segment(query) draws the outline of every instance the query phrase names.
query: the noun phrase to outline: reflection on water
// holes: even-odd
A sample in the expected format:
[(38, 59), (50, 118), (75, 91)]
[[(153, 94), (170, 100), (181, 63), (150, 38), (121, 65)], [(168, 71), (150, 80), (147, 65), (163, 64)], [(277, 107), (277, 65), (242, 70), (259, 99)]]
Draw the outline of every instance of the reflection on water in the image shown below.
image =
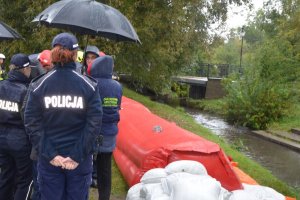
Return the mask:
[(192, 111), (188, 110), (187, 112), (195, 118), (197, 122), (209, 129), (215, 134), (220, 136), (230, 144), (235, 144), (242, 147), (241, 150), (245, 155), (251, 158), (259, 163), (263, 166), (270, 170), (273, 174), (290, 185), (294, 187), (300, 187), (300, 153), (296, 152), (285, 147), (271, 142), (258, 137), (254, 135), (247, 129), (233, 126), (227, 123), (220, 118), (207, 114), (199, 113)]

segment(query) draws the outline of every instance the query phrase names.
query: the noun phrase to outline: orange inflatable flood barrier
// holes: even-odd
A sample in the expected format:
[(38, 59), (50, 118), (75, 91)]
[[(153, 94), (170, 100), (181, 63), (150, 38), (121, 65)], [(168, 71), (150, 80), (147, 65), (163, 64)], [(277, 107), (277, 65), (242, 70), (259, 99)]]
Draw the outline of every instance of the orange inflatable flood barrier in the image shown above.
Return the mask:
[(120, 113), (121, 119), (119, 123), (119, 132), (117, 138), (117, 143), (116, 148), (113, 154), (116, 162), (123, 176), (130, 187), (139, 182), (144, 173), (153, 168), (163, 168), (170, 163), (177, 160), (192, 160), (197, 161), (204, 165), (209, 175), (219, 181), (224, 188), (230, 191), (234, 190), (243, 189), (242, 182), (250, 184), (257, 184), (252, 178), (243, 172), (237, 167), (232, 165), (228, 158), (218, 144), (214, 143), (203, 138), (178, 126), (174, 123), (168, 121), (152, 113), (143, 105), (129, 98), (123, 97)]

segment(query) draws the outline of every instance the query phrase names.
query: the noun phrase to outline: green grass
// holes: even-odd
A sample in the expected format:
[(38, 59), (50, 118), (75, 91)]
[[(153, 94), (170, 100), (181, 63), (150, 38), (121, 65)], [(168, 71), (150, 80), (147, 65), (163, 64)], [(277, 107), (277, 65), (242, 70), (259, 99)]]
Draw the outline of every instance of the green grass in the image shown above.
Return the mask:
[[(251, 160), (232, 147), (223, 140), (217, 136), (213, 134), (207, 129), (196, 123), (194, 119), (183, 111), (181, 108), (175, 109), (167, 105), (151, 101), (149, 98), (136, 93), (124, 87), (124, 96), (128, 97), (137, 101), (143, 104), (147, 107), (154, 113), (160, 116), (165, 119), (175, 122), (177, 125), (190, 131), (202, 137), (219, 144), (225, 152), (226, 154), (231, 156), (235, 161), (239, 163), (239, 167), (248, 174), (256, 180), (259, 184), (273, 188), (279, 192), (285, 195), (291, 196), (295, 196), (300, 193), (300, 189), (297, 190), (292, 188), (272, 175), (271, 172), (261, 166), (257, 163)], [(128, 188), (125, 183), (120, 173), (114, 164), (113, 183), (113, 187), (112, 194), (115, 196), (126, 196)], [(95, 199), (95, 198), (91, 196), (91, 199)], [(300, 198), (299, 195), (296, 197)]]
[(270, 125), (268, 129), (271, 130), (288, 131), (290, 131), (291, 128), (300, 128), (300, 103), (297, 103), (299, 104), (293, 106), (293, 107), (290, 111), (290, 112), (287, 116), (283, 118), (279, 121), (271, 124)]
[(224, 109), (225, 105), (225, 103), (224, 99), (215, 99), (209, 100), (205, 99), (197, 100), (192, 99), (188, 99), (187, 102), (188, 106), (189, 106), (196, 109), (202, 110), (206, 112), (217, 114), (223, 116), (226, 114), (226, 110)]
[[(113, 197), (117, 198), (120, 197), (121, 199), (125, 199), (123, 198), (126, 197), (127, 192), (129, 188), (128, 187), (119, 170), (116, 164), (113, 159), (112, 166), (112, 190), (111, 192)], [(98, 200), (98, 191), (95, 189), (90, 189), (90, 196), (89, 200)]]

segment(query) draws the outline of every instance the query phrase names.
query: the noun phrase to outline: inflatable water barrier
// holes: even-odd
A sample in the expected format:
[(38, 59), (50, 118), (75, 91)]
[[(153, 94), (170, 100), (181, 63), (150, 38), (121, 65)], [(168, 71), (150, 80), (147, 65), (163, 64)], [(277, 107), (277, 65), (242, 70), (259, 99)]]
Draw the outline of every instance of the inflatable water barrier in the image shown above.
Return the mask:
[(253, 179), (237, 167), (235, 163), (230, 161), (218, 144), (209, 141), (193, 133), (179, 127), (174, 123), (167, 121), (152, 113), (143, 105), (129, 98), (123, 97), (120, 113), (121, 119), (119, 123), (119, 135), (118, 133), (116, 148), (113, 154), (116, 162), (123, 176), (130, 187), (140, 182), (143, 175), (148, 171), (155, 168), (163, 168), (174, 161), (183, 160), (188, 160), (197, 161), (203, 165), (207, 171), (208, 175), (220, 182), (222, 187), (229, 191), (244, 189), (242, 182), (253, 185), (257, 184)]

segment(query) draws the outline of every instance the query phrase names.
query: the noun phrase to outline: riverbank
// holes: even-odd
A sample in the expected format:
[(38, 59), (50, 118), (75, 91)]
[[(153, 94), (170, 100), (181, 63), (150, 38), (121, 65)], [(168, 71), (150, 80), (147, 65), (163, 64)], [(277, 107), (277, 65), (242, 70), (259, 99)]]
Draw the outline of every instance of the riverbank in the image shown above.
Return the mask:
[[(288, 114), (277, 121), (273, 122), (268, 125), (267, 131), (272, 132), (276, 132), (280, 131), (287, 132), (291, 133), (291, 129), (296, 128), (300, 129), (300, 103), (298, 103), (291, 107)], [(188, 99), (186, 102), (187, 106), (191, 108), (198, 109), (206, 112), (215, 114), (220, 116), (225, 117), (226, 113), (226, 109), (225, 102), (223, 99), (215, 99), (211, 100), (203, 99), (199, 100)]]
[[(291, 196), (295, 196), (300, 193), (300, 192), (290, 187), (286, 184), (274, 177), (271, 172), (265, 169), (255, 162), (247, 158), (235, 149), (221, 139), (217, 136), (213, 134), (207, 129), (203, 127), (196, 123), (194, 119), (186, 113), (184, 111), (182, 108), (175, 109), (167, 105), (151, 101), (149, 98), (138, 94), (124, 87), (124, 95), (135, 100), (140, 102), (146, 106), (154, 113), (170, 121), (174, 122), (179, 126), (197, 134), (202, 137), (219, 144), (226, 153), (228, 155), (232, 157), (235, 161), (239, 163), (239, 167), (254, 178), (259, 184), (271, 187), (281, 193), (285, 195)], [(125, 183), (120, 173), (114, 164), (112, 195), (117, 196), (126, 196), (128, 188)], [(95, 199), (92, 194), (90, 199)]]

